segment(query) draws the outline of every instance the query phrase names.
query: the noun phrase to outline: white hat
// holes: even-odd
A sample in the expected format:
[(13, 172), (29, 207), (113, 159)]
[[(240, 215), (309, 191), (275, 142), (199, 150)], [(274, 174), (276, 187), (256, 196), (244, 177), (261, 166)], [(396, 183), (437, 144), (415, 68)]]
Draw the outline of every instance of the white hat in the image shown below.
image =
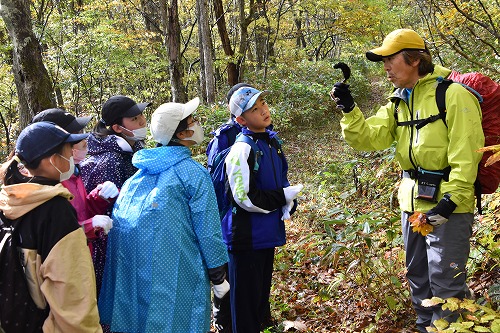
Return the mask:
[(234, 92), (230, 99), (229, 103), (230, 113), (236, 117), (241, 116), (241, 114), (253, 107), (260, 96), (265, 96), (270, 92), (266, 90), (260, 91), (250, 86), (246, 86), (240, 88)]
[(154, 140), (163, 145), (167, 145), (172, 138), (180, 122), (194, 112), (199, 105), (200, 101), (198, 97), (197, 97), (184, 104), (171, 102), (162, 104), (156, 109), (152, 115), (150, 127)]

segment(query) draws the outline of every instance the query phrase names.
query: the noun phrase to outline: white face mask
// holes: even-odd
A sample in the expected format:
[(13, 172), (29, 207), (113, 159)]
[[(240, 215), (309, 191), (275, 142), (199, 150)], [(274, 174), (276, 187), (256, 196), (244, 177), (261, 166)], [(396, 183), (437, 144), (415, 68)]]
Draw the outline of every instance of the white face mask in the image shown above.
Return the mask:
[(146, 139), (147, 135), (147, 127), (143, 127), (138, 129), (132, 130), (130, 130), (122, 126), (120, 126), (121, 128), (133, 133), (133, 136), (128, 136), (123, 133), (122, 133), (125, 138), (134, 141), (138, 141)]
[(188, 127), (188, 130), (190, 130), (194, 132), (191, 137), (188, 137), (183, 140), (191, 140), (196, 142), (196, 144), (200, 144), (203, 142), (204, 138), (204, 131), (200, 124), (196, 121), (193, 125), (194, 126)]
[(74, 164), (79, 164), (85, 159), (88, 152), (88, 149), (86, 148), (82, 149), (77, 149), (75, 148), (72, 150), (73, 154)]
[(53, 164), (51, 159), (49, 159), (49, 161), (52, 165), (60, 174), (60, 180), (61, 182), (69, 179), (74, 172), (75, 168), (75, 166), (73, 156), (72, 156), (68, 159), (63, 156), (59, 154), (58, 155), (64, 159), (69, 162), (69, 170), (65, 172), (60, 171), (57, 167)]

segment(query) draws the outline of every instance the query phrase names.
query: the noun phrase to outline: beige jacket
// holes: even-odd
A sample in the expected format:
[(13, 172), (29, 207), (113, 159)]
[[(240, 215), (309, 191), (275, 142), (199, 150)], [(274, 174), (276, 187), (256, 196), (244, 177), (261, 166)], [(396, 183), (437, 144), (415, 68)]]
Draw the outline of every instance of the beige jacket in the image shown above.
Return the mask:
[(49, 315), (43, 326), (43, 332), (50, 333), (80, 333), (89, 333), (102, 332), (97, 306), (95, 277), (92, 261), (86, 243), (86, 238), (76, 219), (76, 213), (67, 200), (72, 198), (71, 193), (60, 184), (54, 186), (31, 183), (24, 183), (15, 185), (3, 186), (0, 195), (0, 209), (7, 218), (12, 219), (22, 218), (18, 228), (20, 236), (21, 256), (25, 270), (31, 295), (36, 305), (42, 309), (50, 306)]

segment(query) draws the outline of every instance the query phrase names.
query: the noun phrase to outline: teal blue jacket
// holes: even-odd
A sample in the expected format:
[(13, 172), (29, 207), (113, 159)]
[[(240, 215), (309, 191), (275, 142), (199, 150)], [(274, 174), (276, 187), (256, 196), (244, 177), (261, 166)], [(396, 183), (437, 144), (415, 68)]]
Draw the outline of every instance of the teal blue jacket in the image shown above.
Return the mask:
[(115, 223), (109, 234), (105, 269), (99, 301), (99, 308), (102, 322), (111, 325), (112, 332), (149, 332), (153, 333), (184, 332), (208, 332), (210, 328), (210, 285), (208, 270), (225, 264), (228, 260), (227, 250), (222, 238), (220, 220), (214, 191), (210, 176), (204, 167), (192, 159), (190, 149), (183, 146), (168, 146), (137, 151), (132, 161), (138, 171), (124, 183), (113, 210), (112, 218)]

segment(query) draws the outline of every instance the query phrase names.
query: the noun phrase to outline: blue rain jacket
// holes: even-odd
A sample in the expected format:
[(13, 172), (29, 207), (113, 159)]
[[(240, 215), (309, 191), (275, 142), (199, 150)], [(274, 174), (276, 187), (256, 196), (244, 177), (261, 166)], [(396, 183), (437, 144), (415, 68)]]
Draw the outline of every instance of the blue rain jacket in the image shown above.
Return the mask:
[(210, 328), (210, 284), (207, 269), (218, 267), (228, 262), (227, 249), (222, 240), (221, 227), (215, 195), (209, 174), (203, 166), (192, 159), (190, 149), (182, 146), (168, 146), (141, 150), (133, 156), (133, 163), (139, 170), (125, 182), (113, 210), (114, 225), (109, 234), (104, 279), (99, 300), (100, 321), (110, 325), (113, 332), (179, 332), (207, 332)]

